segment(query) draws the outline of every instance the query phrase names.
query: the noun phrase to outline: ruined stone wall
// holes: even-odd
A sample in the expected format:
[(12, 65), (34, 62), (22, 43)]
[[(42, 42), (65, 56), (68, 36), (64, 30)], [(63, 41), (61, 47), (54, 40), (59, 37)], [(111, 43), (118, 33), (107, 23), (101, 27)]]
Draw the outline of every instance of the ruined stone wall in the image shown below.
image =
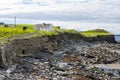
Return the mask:
[(10, 66), (8, 65), (12, 64), (13, 60), (17, 57), (24, 56), (32, 56), (32, 54), (39, 52), (42, 50), (43, 52), (43, 50), (45, 51), (52, 52), (58, 48), (58, 41), (57, 43), (58, 39), (56, 35), (55, 37), (45, 37), (39, 38), (41, 37), (36, 38), (24, 39), (20, 39), (14, 40), (5, 44), (3, 44), (5, 45), (1, 47), (2, 63), (6, 66)]

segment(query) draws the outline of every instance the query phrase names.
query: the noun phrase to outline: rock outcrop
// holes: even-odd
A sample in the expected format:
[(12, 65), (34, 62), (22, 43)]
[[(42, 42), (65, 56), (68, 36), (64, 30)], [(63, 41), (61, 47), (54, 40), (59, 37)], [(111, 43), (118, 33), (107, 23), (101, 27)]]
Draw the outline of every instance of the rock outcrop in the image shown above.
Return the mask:
[(25, 56), (33, 56), (34, 53), (37, 53), (41, 51), (45, 51), (51, 53), (55, 50), (57, 50), (59, 46), (59, 45), (62, 41), (63, 44), (65, 40), (65, 42), (69, 41), (67, 42), (72, 41), (78, 41), (82, 39), (83, 40), (91, 42), (97, 41), (101, 41), (105, 42), (103, 41), (111, 42), (115, 42), (114, 36), (113, 35), (103, 36), (91, 37), (87, 38), (89, 37), (84, 37), (79, 34), (67, 33), (63, 33), (65, 34), (57, 35), (50, 36), (38, 37), (32, 38), (20, 39), (16, 39), (1, 46), (0, 53), (1, 59), (0, 57), (1, 61), (1, 65), (2, 64), (6, 66), (7, 66), (11, 65), (13, 61), (14, 61), (16, 57)]
[(5, 44), (1, 46), (1, 55), (3, 63), (7, 68), (6, 70), (4, 69), (5, 70), (0, 69), (0, 79), (3, 80), (51, 80), (119, 80), (120, 78), (120, 70), (117, 68), (113, 68), (109, 69), (109, 68), (97, 67), (97, 65), (102, 64), (113, 64), (117, 63), (119, 66), (120, 60), (120, 44), (109, 43), (105, 42), (91, 42), (93, 43), (78, 38), (74, 39), (72, 36), (72, 38), (66, 35), (60, 35), (58, 36), (48, 36), (40, 38), (41, 37), (26, 39), (20, 39), (14, 40)]
[(51, 53), (58, 48), (59, 44), (58, 46), (58, 37), (56, 36), (52, 36), (50, 37), (43, 37), (41, 38), (39, 37), (27, 39), (17, 39), (7, 43), (3, 45), (2, 44), (0, 51), (1, 49), (0, 55), (1, 53), (1, 60), (2, 58), (1, 63), (6, 66), (7, 66), (11, 65), (13, 61), (16, 57), (25, 56), (31, 56), (35, 53), (37, 53), (41, 51), (45, 51)]
[(91, 37), (84, 37), (83, 35), (82, 39), (87, 41), (92, 42), (99, 41), (104, 42), (104, 41), (112, 43), (116, 43), (114, 35), (97, 35), (99, 36)]

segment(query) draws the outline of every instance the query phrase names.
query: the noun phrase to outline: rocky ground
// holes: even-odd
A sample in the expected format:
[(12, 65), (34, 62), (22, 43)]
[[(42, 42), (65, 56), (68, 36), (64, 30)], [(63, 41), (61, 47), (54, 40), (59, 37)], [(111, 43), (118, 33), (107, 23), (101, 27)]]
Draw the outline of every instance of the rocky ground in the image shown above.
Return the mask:
[(71, 41), (68, 41), (62, 40), (58, 50), (54, 51), (53, 53), (49, 53), (44, 51), (39, 52), (41, 53), (36, 53), (34, 56), (20, 57), (15, 60), (13, 65), (6, 69), (2, 68), (0, 70), (0, 80), (120, 80), (120, 44), (118, 43), (114, 44), (105, 42), (97, 42), (91, 43), (81, 40), (75, 42)]

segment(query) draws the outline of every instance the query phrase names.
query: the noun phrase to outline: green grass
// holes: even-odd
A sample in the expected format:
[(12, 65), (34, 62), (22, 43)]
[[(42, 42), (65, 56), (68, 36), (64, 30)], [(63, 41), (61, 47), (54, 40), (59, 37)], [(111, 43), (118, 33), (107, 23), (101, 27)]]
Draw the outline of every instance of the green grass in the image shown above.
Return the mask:
[(22, 28), (23, 26), (27, 26), (29, 30), (30, 29), (33, 30), (34, 26), (33, 24), (17, 24), (17, 26), (16, 24), (17, 28)]
[(86, 37), (95, 37), (101, 35), (113, 35), (113, 34), (109, 32), (102, 29), (97, 29), (95, 30), (91, 30), (80, 32), (80, 34)]
[(48, 31), (48, 32), (40, 30), (39, 32), (37, 31), (35, 36), (32, 37), (38, 37), (49, 36), (58, 35), (58, 32), (54, 31)]
[[(71, 37), (72, 38), (80, 37), (78, 36), (81, 35), (85, 37), (95, 37), (101, 35), (113, 35), (113, 34), (109, 32), (102, 29), (91, 30), (80, 32), (77, 31), (73, 29), (62, 29), (58, 26), (54, 26), (54, 31), (48, 32), (39, 30), (39, 31), (35, 33), (37, 34), (32, 37), (40, 36), (39, 37), (45, 36), (49, 36), (56, 35), (61, 34), (59, 33), (65, 34)], [(34, 27), (34, 25), (32, 24), (17, 24), (16, 27), (12, 26), (14, 27), (9, 27), (5, 28), (2, 26), (0, 26), (0, 39), (7, 38), (8, 38), (21, 35), (29, 33), (34, 33), (35, 32)], [(27, 26), (28, 27), (27, 30), (24, 31), (22, 28), (24, 27), (22, 26)]]
[[(0, 26), (0, 39), (13, 37), (16, 36), (22, 35), (28, 33), (32, 33), (36, 31), (33, 29), (33, 25), (31, 24), (17, 24), (16, 27), (8, 27), (6, 28), (2, 26)], [(22, 28), (23, 26), (27, 26), (28, 27), (27, 30), (23, 30)]]
[[(68, 35), (74, 38), (74, 36), (82, 35), (84, 37), (94, 37), (102, 35), (104, 36), (105, 35), (114, 35), (114, 34), (107, 31), (103, 29), (98, 29), (85, 31), (80, 32), (73, 29), (60, 29), (60, 28), (56, 26), (55, 31), (56, 29), (59, 33), (60, 32), (67, 34), (70, 34)], [(72, 33), (72, 34), (71, 35), (71, 33)]]
[[(0, 26), (0, 39), (6, 38), (6, 39), (11, 37), (18, 36), (29, 33), (33, 33), (36, 32), (36, 35), (32, 36), (29, 37), (33, 37), (40, 36), (38, 37), (47, 36), (58, 35), (58, 32), (54, 30), (55, 31), (48, 32), (40, 30), (38, 31), (34, 30), (34, 25), (32, 24), (17, 24), (16, 27), (12, 26), (13, 27), (8, 27), (6, 28), (2, 26)], [(23, 26), (27, 26), (28, 27), (27, 30), (23, 30), (23, 28), (22, 30)]]

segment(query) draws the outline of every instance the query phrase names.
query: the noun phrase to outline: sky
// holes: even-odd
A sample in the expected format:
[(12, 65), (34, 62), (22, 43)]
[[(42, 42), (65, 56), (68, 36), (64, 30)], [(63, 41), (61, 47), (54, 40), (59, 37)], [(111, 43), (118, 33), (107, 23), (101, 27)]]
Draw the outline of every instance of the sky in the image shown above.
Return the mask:
[[(46, 22), (47, 23), (52, 23), (56, 25), (69, 25), (73, 26), (75, 25), (77, 26), (81, 24), (79, 23), (102, 23), (117, 24), (119, 25), (116, 25), (120, 27), (120, 0), (0, 0), (0, 22), (10, 23), (14, 23), (14, 19), (15, 15), (17, 18), (17, 23), (33, 23), (33, 24)], [(116, 28), (120, 30), (120, 28)], [(71, 24), (73, 23), (74, 25)], [(88, 28), (87, 26), (86, 29)]]

